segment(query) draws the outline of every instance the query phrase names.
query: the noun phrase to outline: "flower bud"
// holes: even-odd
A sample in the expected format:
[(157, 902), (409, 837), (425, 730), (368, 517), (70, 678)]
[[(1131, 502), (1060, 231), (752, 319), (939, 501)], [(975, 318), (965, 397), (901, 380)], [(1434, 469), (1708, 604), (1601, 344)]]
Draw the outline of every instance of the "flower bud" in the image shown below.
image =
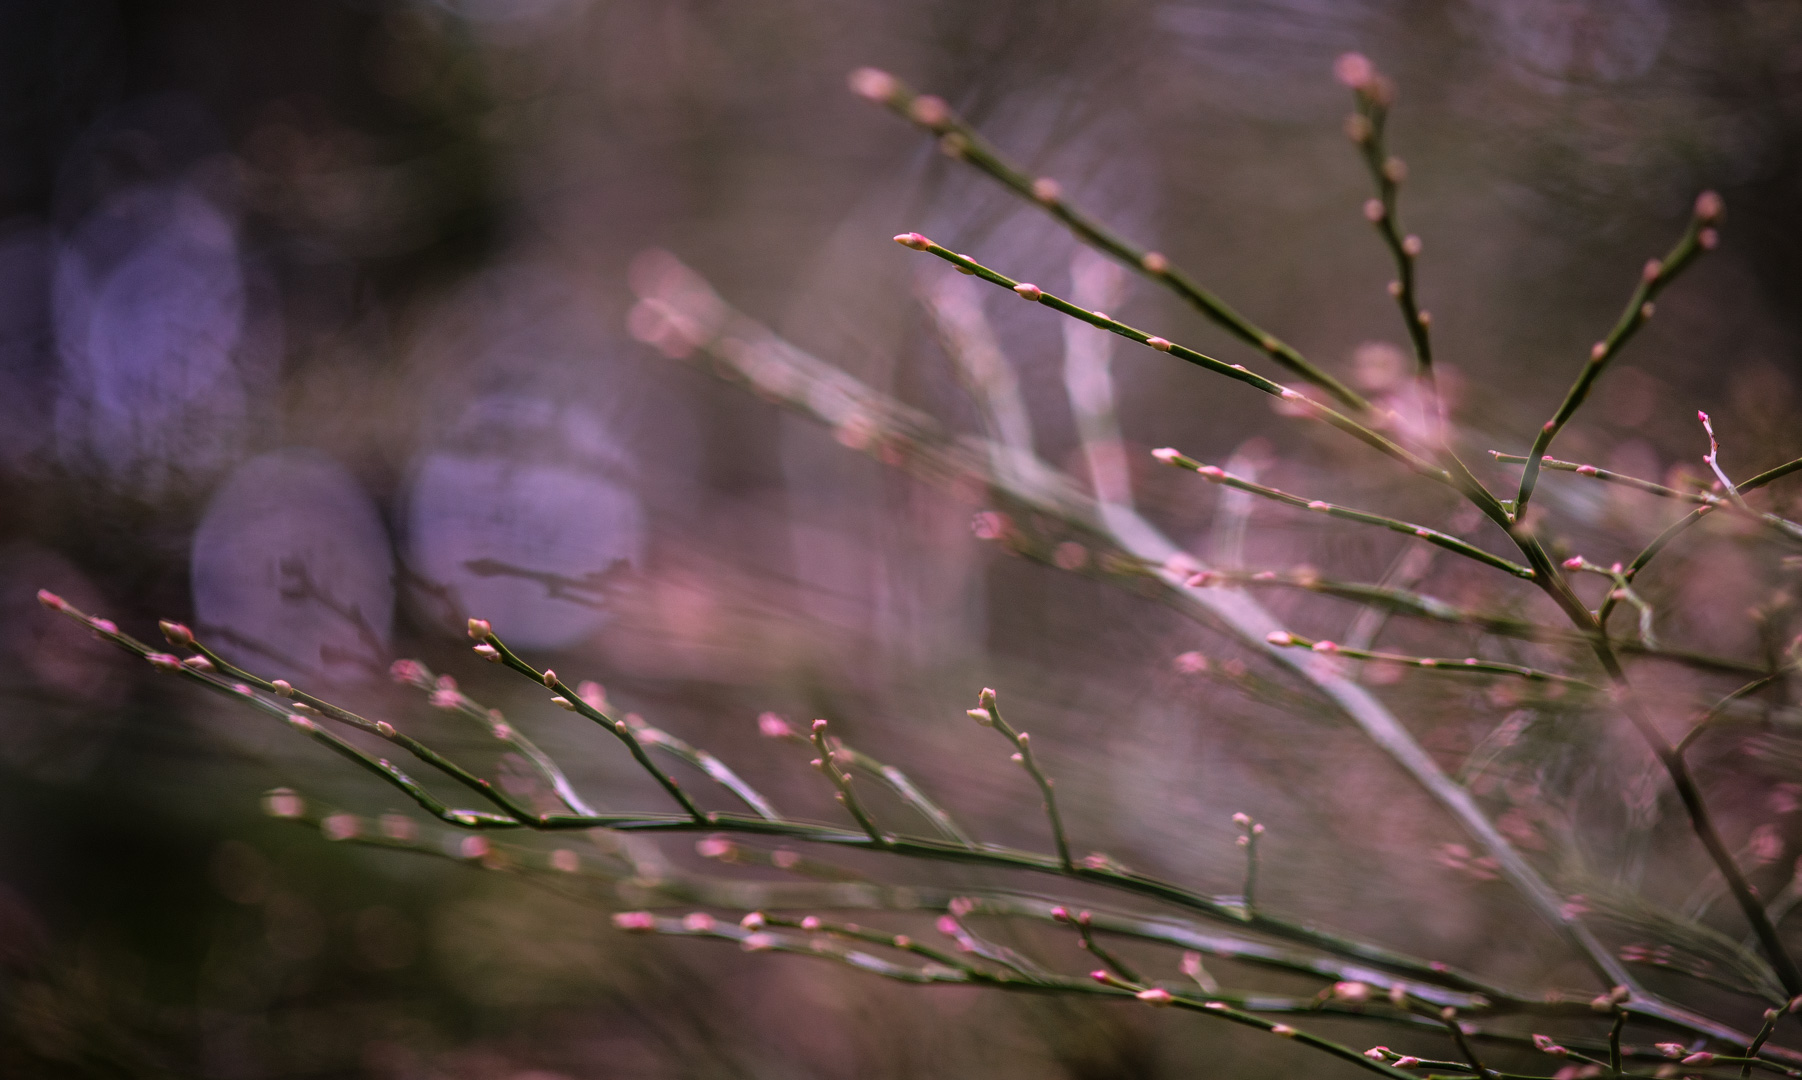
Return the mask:
[(910, 232), (899, 234), (894, 237), (895, 242), (911, 249), (919, 251), (926, 251), (931, 242), (926, 237), (917, 232)]
[(1170, 1005), (1174, 1001), (1174, 997), (1169, 991), (1155, 987), (1138, 992), (1135, 996), (1138, 1000), (1154, 1006), (1162, 1007)]
[(1034, 284), (1022, 282), (1014, 286), (1013, 290), (1024, 299), (1035, 302), (1041, 300), (1044, 294), (1042, 290)]
[(898, 81), (888, 73), (872, 67), (862, 67), (852, 71), (847, 81), (853, 92), (870, 101), (881, 104), (887, 104), (892, 100), (899, 88)]
[(195, 640), (193, 633), (188, 627), (180, 623), (162, 619), (158, 624), (161, 631), (170, 644), (180, 647), (191, 647)]

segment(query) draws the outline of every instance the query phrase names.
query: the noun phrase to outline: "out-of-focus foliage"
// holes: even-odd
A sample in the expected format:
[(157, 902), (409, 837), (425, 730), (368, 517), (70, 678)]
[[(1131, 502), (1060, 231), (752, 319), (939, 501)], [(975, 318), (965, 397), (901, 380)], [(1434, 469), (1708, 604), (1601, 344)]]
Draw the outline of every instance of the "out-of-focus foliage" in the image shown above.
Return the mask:
[[(1585, 0), (1138, 2), (633, 3), (586, 0), (17, 2), (0, 12), (0, 855), (0, 1073), (22, 1076), (372, 1077), (1274, 1075), (1293, 1063), (1174, 1017), (952, 989), (911, 990), (814, 965), (613, 934), (600, 905), (443, 862), (336, 846), (258, 815), (258, 793), (282, 783), (358, 808), (393, 798), (285, 731), (161, 683), (34, 607), (40, 585), (125, 624), (188, 615), (250, 667), (312, 680), (509, 772), (484, 730), (380, 678), (397, 654), (457, 673), (565, 763), (610, 808), (645, 806), (656, 791), (610, 743), (469, 662), (459, 627), (473, 613), (665, 728), (741, 762), (789, 806), (829, 814), (828, 791), (755, 730), (760, 710), (829, 717), (873, 754), (901, 763), (996, 841), (1036, 843), (1035, 799), (961, 718), (975, 685), (999, 685), (1029, 723), (1089, 846), (1169, 876), (1235, 888), (1234, 810), (1268, 821), (1264, 904), (1522, 983), (1584, 980), (1446, 819), (1353, 731), (1242, 672), (1249, 655), (1157, 606), (993, 553), (969, 535), (970, 506), (846, 453), (827, 433), (661, 358), (626, 335), (631, 258), (650, 245), (675, 251), (744, 309), (867, 382), (969, 430), (979, 423), (918, 299), (926, 282), (886, 238), (913, 227), (1069, 292), (1072, 242), (843, 88), (850, 68), (874, 63), (944, 95), (995, 140), (1370, 395), (1398, 393), (1405, 365), (1330, 62), (1348, 48), (1373, 55), (1402, 87), (1389, 136), (1410, 167), (1406, 203), (1456, 419), (1474, 441), (1519, 453), (1701, 186), (1719, 188), (1731, 209), (1722, 246), (1684, 280), (1558, 447), (1561, 455), (1660, 480), (1703, 475), (1695, 409), (1709, 410), (1741, 475), (1802, 454), (1795, 404), (1802, 305), (1802, 18), (1791, 4)], [(1626, 732), (1577, 726), (1552, 695), (1411, 680), (1395, 690), (1418, 737), (1572, 893), (1639, 892), (1692, 915), (1721, 905), (1652, 765)], [(1190, 371), (1131, 355), (1114, 366), (1129, 447), (1174, 445), (1262, 481), (1457, 529), (1451, 510)], [(1401, 550), (1393, 537), (1332, 530), (1150, 470), (1132, 453), (1141, 501), (1175, 537), (1221, 564), (1379, 580)], [(1757, 657), (1794, 636), (1784, 569), (1715, 545), (1700, 559), (1677, 553), (1643, 588), (1670, 642)], [(1720, 813), (1767, 893), (1783, 890), (1802, 847), (1794, 740), (1768, 731), (1699, 746)], [(1061, 328), (1034, 308), (979, 297), (1016, 367), (1042, 457), (1083, 471), (1060, 372)], [(1630, 557), (1666, 509), (1639, 493), (1551, 478), (1541, 492), (1594, 562)], [(1115, 311), (1237, 360), (1236, 345), (1141, 285)], [(1513, 595), (1442, 562), (1402, 568), (1449, 602), (1499, 610)], [(1386, 643), (1449, 656), (1470, 635), (1395, 621)], [(1351, 618), (1299, 595), (1263, 597), (1299, 625)], [(1681, 716), (1703, 683), (1666, 672), (1659, 699)], [(1610, 909), (1632, 935), (1654, 924), (1624, 900)]]

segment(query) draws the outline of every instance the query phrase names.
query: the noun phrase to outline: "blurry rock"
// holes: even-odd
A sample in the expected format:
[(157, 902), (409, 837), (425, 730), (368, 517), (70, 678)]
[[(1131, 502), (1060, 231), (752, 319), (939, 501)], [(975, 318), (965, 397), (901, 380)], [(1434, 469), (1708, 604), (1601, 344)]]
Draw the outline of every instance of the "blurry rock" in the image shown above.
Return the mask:
[(393, 562), (388, 537), (372, 500), (344, 467), (317, 451), (289, 449), (260, 456), (239, 467), (213, 497), (194, 538), (192, 555), (194, 607), (200, 630), (213, 636), (227, 656), (269, 675), (351, 678), (383, 670), (394, 605)]
[(417, 464), (407, 512), (408, 570), (423, 579), (422, 594), (437, 592), (450, 626), (472, 615), (488, 619), (510, 643), (540, 648), (570, 645), (598, 629), (606, 622), (607, 593), (623, 571), (643, 563), (647, 529), (645, 510), (634, 488), (634, 462), (616, 434), (588, 409), (525, 395), (493, 394), (473, 401), (439, 448), (424, 455)]

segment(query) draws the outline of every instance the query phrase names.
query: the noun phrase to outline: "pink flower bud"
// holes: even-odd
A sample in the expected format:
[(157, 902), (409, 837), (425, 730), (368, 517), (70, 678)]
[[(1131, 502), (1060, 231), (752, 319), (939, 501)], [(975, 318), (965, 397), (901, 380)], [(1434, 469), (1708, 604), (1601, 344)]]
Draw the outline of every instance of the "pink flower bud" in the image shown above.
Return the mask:
[(38, 602), (48, 608), (60, 612), (65, 612), (69, 609), (69, 605), (61, 596), (41, 588), (37, 593)]
[(1339, 650), (1339, 645), (1329, 640), (1322, 640), (1314, 643), (1311, 650), (1318, 653), (1333, 653)]
[(655, 917), (651, 913), (642, 911), (616, 913), (611, 919), (615, 927), (624, 931), (639, 933), (650, 932), (656, 929)]
[(760, 735), (767, 738), (785, 738), (794, 734), (793, 730), (787, 722), (780, 716), (773, 712), (765, 711), (758, 716), (758, 726)]
[(1705, 250), (1713, 250), (1718, 246), (1719, 238), (1718, 232), (1712, 228), (1703, 228), (1698, 235), (1698, 245)]
[(1314, 500), (1307, 503), (1307, 509), (1314, 511), (1325, 511), (1331, 509), (1331, 504), (1324, 501)]
[(1374, 198), (1366, 201), (1363, 205), (1363, 214), (1370, 222), (1375, 223), (1381, 222), (1386, 215), (1386, 210), (1382, 201)]
[(1599, 471), (1596, 466), (1588, 464), (1584, 464), (1578, 466), (1575, 472), (1580, 475), (1589, 476), (1595, 476)]
[(161, 631), (170, 644), (180, 647), (191, 647), (195, 640), (193, 633), (188, 627), (180, 623), (162, 619), (158, 624)]
[(962, 929), (954, 918), (949, 915), (940, 915), (935, 923), (935, 927), (939, 933), (945, 936), (955, 938), (961, 935)]
[(1168, 258), (1161, 253), (1154, 251), (1145, 254), (1140, 261), (1141, 266), (1146, 272), (1156, 275), (1163, 275), (1169, 271), (1170, 265)]
[(1170, 352), (1173, 347), (1172, 343), (1163, 337), (1153, 336), (1147, 339), (1145, 344), (1159, 351), (1166, 352)]
[(1668, 1058), (1678, 1058), (1684, 1056), (1687, 1048), (1678, 1042), (1661, 1042), (1655, 1044), (1656, 1049)]
[(1227, 474), (1219, 466), (1205, 465), (1200, 467), (1196, 470), (1199, 475), (1211, 481), (1217, 482), (1225, 478)]
[(305, 812), (305, 801), (299, 794), (289, 788), (279, 788), (269, 791), (263, 798), (263, 809), (269, 816), (286, 819), (300, 818)]
[(1279, 630), (1270, 632), (1265, 636), (1268, 643), (1275, 646), (1286, 647), (1295, 644), (1294, 636), (1286, 631)]
[(216, 668), (212, 661), (206, 657), (197, 655), (184, 658), (181, 663), (186, 667), (203, 672), (214, 672)]
[(1417, 235), (1410, 234), (1404, 238), (1401, 245), (1404, 252), (1411, 257), (1419, 256), (1423, 249), (1423, 243)]
[(910, 117), (916, 122), (935, 129), (943, 125), (949, 120), (950, 112), (949, 107), (943, 99), (932, 95), (921, 95), (911, 103), (908, 110)]
[(360, 833), (360, 823), (355, 816), (348, 814), (334, 814), (321, 821), (321, 831), (328, 840), (341, 841), (354, 838)]
[(1648, 283), (1655, 280), (1663, 271), (1663, 263), (1657, 257), (1648, 260), (1642, 270), (1642, 279)]
[(406, 684), (422, 687), (426, 685), (426, 670), (419, 662), (409, 659), (402, 659), (394, 661), (389, 670), (390, 677), (397, 683)]
[(1370, 85), (1375, 76), (1375, 69), (1371, 62), (1362, 54), (1354, 52), (1347, 52), (1338, 57), (1334, 65), (1334, 76), (1345, 86), (1356, 91), (1362, 91)]
[(501, 654), (494, 646), (484, 643), (473, 647), (474, 652), (488, 662), (498, 663), (501, 661)]
[(1697, 219), (1705, 224), (1711, 224), (1719, 220), (1724, 210), (1724, 202), (1718, 193), (1709, 190), (1701, 193), (1697, 198), (1695, 204), (1695, 215)]
[(740, 941), (740, 948), (747, 952), (758, 952), (772, 950), (778, 943), (778, 939), (770, 933), (761, 931), (749, 934)]
[(1181, 456), (1179, 451), (1169, 446), (1152, 450), (1153, 458), (1163, 464), (1175, 464)]
[(807, 931), (819, 930), (822, 922), (815, 916), (810, 915), (803, 918), (800, 923), (800, 928)]
[(1532, 1034), (1532, 1041), (1539, 1050), (1553, 1056), (1567, 1056), (1569, 1051), (1558, 1044), (1548, 1036), (1541, 1034)]
[(401, 842), (411, 842), (417, 835), (417, 828), (413, 819), (401, 814), (389, 813), (381, 816), (378, 823), (381, 834), (389, 839)]
[(469, 618), (467, 627), (469, 636), (478, 641), (484, 641), (492, 636), (492, 626), (488, 620), (476, 618)]
[(1270, 1033), (1280, 1037), (1291, 1038), (1295, 1037), (1298, 1033), (1296, 1029), (1285, 1024), (1278, 1023), (1273, 1025), (1270, 1029)]
[(1041, 203), (1048, 205), (1057, 203), (1062, 197), (1061, 185), (1056, 181), (1048, 178), (1041, 178), (1034, 181), (1031, 186), (1033, 197)]
[(1378, 1061), (1385, 1061), (1389, 1048), (1385, 1046), (1374, 1046), (1363, 1052), (1363, 1056)]
[(1411, 1055), (1404, 1055), (1396, 1059), (1392, 1064), (1394, 1067), (1404, 1069), (1413, 1068), (1419, 1065), (1421, 1059)]
[(563, 873), (575, 873), (581, 868), (580, 856), (573, 850), (565, 848), (560, 848), (551, 852), (549, 859), (549, 864), (551, 868)]
[(816, 735), (823, 733), (828, 726), (828, 721), (822, 718), (814, 720), (811, 725), (811, 731)]
[(108, 635), (118, 635), (118, 626), (111, 620), (96, 617), (88, 620), (88, 625), (97, 632)]
[(704, 912), (693, 912), (683, 917), (681, 921), (683, 928), (688, 931), (700, 933), (710, 932), (716, 928), (716, 920), (710, 915)]
[(852, 71), (847, 82), (853, 92), (870, 101), (881, 104), (890, 102), (898, 90), (898, 82), (891, 74), (872, 67), (862, 67)]
[(1136, 995), (1137, 999), (1150, 1005), (1161, 1007), (1170, 1005), (1174, 1001), (1174, 997), (1169, 991), (1155, 987), (1138, 992)]
[(145, 658), (152, 666), (165, 671), (178, 671), (182, 669), (182, 663), (180, 659), (170, 654), (162, 653), (150, 653)]
[(1174, 659), (1173, 664), (1176, 671), (1182, 674), (1189, 675), (1204, 673), (1209, 669), (1209, 659), (1200, 652), (1192, 651), (1180, 654)]
[(926, 251), (931, 242), (922, 234), (915, 232), (901, 233), (894, 237), (895, 242), (911, 249), (919, 251)]
[(736, 851), (736, 845), (729, 839), (715, 836), (704, 838), (696, 842), (695, 849), (701, 857), (711, 859), (724, 859), (733, 855)]
[(960, 918), (966, 917), (976, 909), (976, 903), (972, 898), (959, 896), (952, 899), (948, 905), (949, 912), (954, 916)]
[[(575, 711), (577, 707), (571, 700), (563, 696), (560, 695), (551, 697), (551, 702), (555, 705), (568, 711)], [(434, 702), (432, 703), (437, 704), (438, 694), (433, 694)]]
[(1023, 282), (1014, 286), (1013, 290), (1024, 299), (1035, 302), (1041, 300), (1044, 294), (1042, 290), (1034, 284)]
[(284, 697), (293, 697), (294, 693), (294, 688), (288, 681), (281, 679), (277, 679), (272, 681), (271, 685), (277, 694)]

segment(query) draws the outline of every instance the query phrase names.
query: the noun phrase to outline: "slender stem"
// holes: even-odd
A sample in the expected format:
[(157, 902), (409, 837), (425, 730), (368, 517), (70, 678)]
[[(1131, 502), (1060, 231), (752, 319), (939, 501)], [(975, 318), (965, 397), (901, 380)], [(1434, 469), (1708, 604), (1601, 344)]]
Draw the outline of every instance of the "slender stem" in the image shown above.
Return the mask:
[[(1541, 459), (1541, 469), (1570, 472), (1629, 487), (1662, 497), (1717, 508), (1725, 508), (1758, 521), (1792, 539), (1802, 540), (1802, 526), (1777, 515), (1756, 511), (1745, 505), (1743, 498), (1722, 498), (1708, 492), (1684, 491), (1591, 465), (1546, 458)], [(1525, 464), (1528, 457), (1489, 451), (1492, 458), (1501, 464)], [(1742, 494), (1746, 485), (1739, 485), (1734, 494)]]
[(1010, 740), (1017, 748), (1016, 758), (1038, 786), (1043, 796), (1045, 809), (1053, 836), (1061, 868), (1070, 873), (1076, 869), (1056, 801), (1052, 782), (1039, 768), (1033, 755), (1028, 733), (1014, 731), (999, 712), (995, 691), (985, 687), (980, 693), (978, 711), (987, 715), (978, 718)]
[(872, 841), (880, 847), (890, 847), (891, 840), (878, 829), (873, 819), (863, 807), (852, 788), (851, 777), (840, 768), (834, 751), (827, 741), (826, 730), (829, 723), (823, 719), (816, 719), (811, 728), (811, 741), (820, 756), (812, 762), (833, 784), (837, 791), (836, 798)]
[(480, 631), (480, 640), (497, 651), (503, 664), (512, 670), (525, 675), (554, 691), (571, 710), (598, 724), (615, 735), (627, 748), (639, 765), (697, 822), (706, 823), (708, 817), (679, 786), (674, 779), (656, 765), (630, 726), (623, 721), (614, 719), (584, 699), (552, 672), (539, 671), (520, 658), (495, 634)]
[(1084, 243), (1174, 292), (1219, 326), (1357, 412), (1368, 411), (1371, 405), (1351, 388), (1304, 358), (1296, 349), (1251, 322), (1160, 254), (1135, 246), (1068, 201), (1058, 187), (1032, 178), (1006, 159), (974, 129), (938, 99), (923, 97), (885, 73), (880, 92), (867, 96), (936, 135), (945, 152), (985, 173), (1009, 190), (1043, 208)]
[(629, 714), (625, 721), (639, 740), (671, 755), (698, 769), (730, 792), (760, 816), (770, 820), (781, 820), (782, 817), (765, 797), (716, 756), (707, 751), (699, 749), (668, 733), (649, 725)]
[(1626, 1010), (1616, 1006), (1615, 1017), (1608, 1036), (1608, 1054), (1609, 1068), (1618, 1076), (1622, 1071), (1622, 1055), (1621, 1038), (1630, 1014)]
[(977, 277), (1074, 318), (1236, 380), (1292, 404), (1400, 462), (1412, 470), (1455, 488), (1458, 484), (1450, 473), (1399, 445), (1368, 426), (1239, 365), (1229, 364), (1074, 304), (1030, 284), (1019, 282), (917, 234), (905, 234), (896, 238), (914, 249), (928, 252)]
[(1680, 239), (1663, 259), (1649, 262), (1623, 312), (1608, 335), (1591, 349), (1590, 356), (1551, 419), (1542, 426), (1529, 452), (1515, 502), (1514, 517), (1523, 521), (1540, 472), (1542, 460), (1553, 440), (1586, 399), (1608, 363), (1651, 316), (1653, 299), (1706, 247), (1713, 247), (1713, 225), (1719, 214), (1719, 199), (1705, 192)]
[(1316, 641), (1288, 631), (1280, 631), (1272, 635), (1271, 643), (1280, 647), (1306, 648), (1318, 653), (1361, 660), (1395, 663), (1428, 670), (1451, 673), (1512, 675), (1533, 681), (1553, 682), (1595, 690), (1601, 689), (1589, 682), (1573, 677), (1515, 664), (1469, 658), (1441, 658), (1421, 657), (1351, 648), (1328, 641)]
[(1497, 556), (1448, 534), (1412, 523), (1345, 507), (1319, 500), (1311, 500), (1236, 477), (1214, 466), (1208, 466), (1172, 450), (1156, 451), (1159, 461), (1196, 472), (1211, 482), (1257, 495), (1298, 508), (1326, 514), (1330, 517), (1374, 525), (1421, 539), (1452, 552), (1529, 580), (1536, 576), (1531, 568)]
[(1673, 753), (1679, 756), (1683, 755), (1689, 747), (1732, 703), (1754, 694), (1786, 677), (1790, 672), (1778, 671), (1753, 680), (1728, 694), (1701, 716), (1673, 748)]

